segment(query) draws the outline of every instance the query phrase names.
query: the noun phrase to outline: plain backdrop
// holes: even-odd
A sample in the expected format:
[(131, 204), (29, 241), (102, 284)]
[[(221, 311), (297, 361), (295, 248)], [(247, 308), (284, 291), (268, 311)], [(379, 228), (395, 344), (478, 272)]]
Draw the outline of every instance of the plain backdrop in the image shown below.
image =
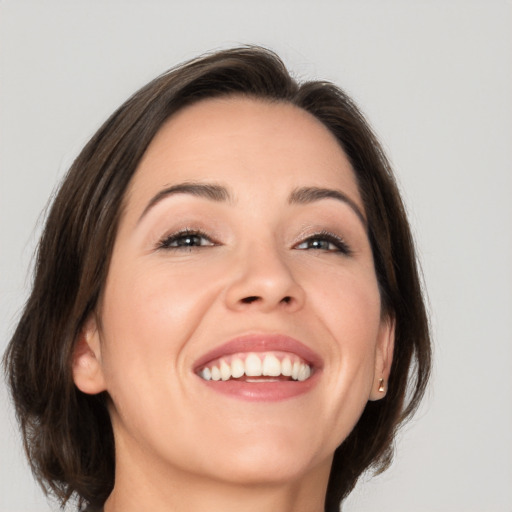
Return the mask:
[[(244, 43), (262, 44), (277, 51), (298, 78), (320, 78), (334, 81), (353, 96), (369, 118), (392, 160), (407, 204), (419, 248), (430, 301), (435, 347), (435, 370), (427, 399), (419, 414), (401, 434), (393, 468), (377, 478), (364, 477), (344, 507), (344, 512), (398, 512), (433, 511), (496, 512), (512, 510), (512, 2), (503, 0), (387, 1), (300, 0), (216, 1), (0, 0), (0, 350), (4, 350), (29, 289), (31, 258), (40, 229), (43, 210), (58, 181), (80, 149), (108, 115), (135, 90), (165, 69), (203, 52)], [(3, 381), (0, 394), (0, 512), (55, 511), (58, 505), (47, 502), (34, 482), (25, 460)]]

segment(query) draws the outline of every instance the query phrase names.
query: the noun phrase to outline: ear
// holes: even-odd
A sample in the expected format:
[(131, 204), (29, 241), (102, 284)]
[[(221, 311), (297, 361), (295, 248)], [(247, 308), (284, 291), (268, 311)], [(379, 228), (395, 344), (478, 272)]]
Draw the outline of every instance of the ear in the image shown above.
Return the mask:
[(100, 337), (96, 317), (93, 312), (85, 323), (75, 344), (73, 355), (72, 368), (74, 382), (78, 389), (87, 394), (96, 394), (106, 390), (106, 388), (101, 359)]
[(388, 316), (382, 319), (379, 329), (375, 355), (375, 366), (373, 382), (369, 400), (373, 401), (381, 399), (386, 395), (388, 382), (392, 363), (395, 338), (395, 318)]

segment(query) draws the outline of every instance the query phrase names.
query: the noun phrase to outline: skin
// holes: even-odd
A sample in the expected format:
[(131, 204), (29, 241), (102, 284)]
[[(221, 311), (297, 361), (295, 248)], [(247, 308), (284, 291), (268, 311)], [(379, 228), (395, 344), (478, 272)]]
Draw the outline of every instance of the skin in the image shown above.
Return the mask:
[[(127, 193), (105, 289), (98, 312), (87, 321), (77, 345), (73, 369), (76, 386), (87, 394), (108, 391), (116, 445), (116, 480), (113, 492), (105, 506), (105, 512), (156, 511), (321, 511), (334, 449), (348, 436), (369, 399), (380, 399), (379, 378), (388, 379), (393, 347), (393, 322), (383, 317), (371, 250), (364, 225), (364, 209), (351, 166), (335, 138), (316, 118), (294, 106), (244, 98), (209, 99), (180, 111), (160, 129), (142, 160)], [(284, 334), (300, 341), (318, 354), (324, 363), (310, 392), (286, 400), (250, 402), (212, 391), (194, 372), (194, 362), (210, 350), (236, 336), (252, 334)], [(217, 184), (227, 188), (232, 198), (223, 202), (185, 193), (169, 195), (147, 208), (159, 191), (183, 182)], [(320, 187), (339, 190), (354, 204), (328, 197), (305, 204), (289, 204), (289, 194), (298, 187)], [(160, 248), (161, 240), (183, 229), (202, 230), (209, 238), (199, 238), (202, 247)], [(317, 234), (325, 230), (343, 239), (349, 253)]]

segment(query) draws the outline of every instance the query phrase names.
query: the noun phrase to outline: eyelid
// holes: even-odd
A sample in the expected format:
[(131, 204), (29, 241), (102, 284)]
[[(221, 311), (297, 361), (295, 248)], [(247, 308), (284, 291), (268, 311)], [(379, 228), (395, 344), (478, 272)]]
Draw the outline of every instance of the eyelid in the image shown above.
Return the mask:
[[(198, 249), (223, 245), (215, 235), (208, 230), (195, 227), (185, 227), (168, 232), (163, 236), (158, 238), (155, 244), (155, 250), (187, 250)], [(294, 241), (291, 248), (301, 250), (312, 250), (321, 251), (322, 249), (318, 248), (306, 248), (298, 249), (298, 246), (312, 240), (323, 240), (333, 244), (337, 249), (323, 249), (326, 252), (340, 253), (346, 255), (352, 255), (353, 251), (344, 237), (331, 231), (324, 229), (315, 230), (307, 229), (300, 235)], [(171, 245), (171, 243), (187, 236), (196, 236), (206, 240), (210, 243), (197, 245)]]
[[(307, 233), (307, 232), (300, 236), (296, 242), (293, 245), (294, 248), (308, 241), (317, 239), (321, 240), (325, 240), (336, 245), (339, 251), (328, 251), (331, 252), (337, 252), (341, 253), (345, 255), (350, 255), (354, 252), (346, 241), (344, 237), (330, 231), (324, 229), (317, 231)], [(306, 250), (305, 248), (300, 250)]]
[[(220, 244), (214, 237), (202, 229), (192, 228), (182, 228), (171, 232), (158, 239), (156, 246), (156, 250), (174, 250), (187, 249), (216, 246)], [(212, 244), (195, 246), (172, 246), (169, 244), (185, 236), (197, 236), (208, 240)]]

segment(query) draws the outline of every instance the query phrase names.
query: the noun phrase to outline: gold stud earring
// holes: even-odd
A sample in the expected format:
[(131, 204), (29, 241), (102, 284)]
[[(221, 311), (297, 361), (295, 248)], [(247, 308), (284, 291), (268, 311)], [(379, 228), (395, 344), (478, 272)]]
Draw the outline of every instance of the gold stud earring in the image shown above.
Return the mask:
[(378, 391), (382, 393), (385, 391), (384, 383), (384, 379), (382, 378), (380, 378), (379, 381), (379, 386)]

